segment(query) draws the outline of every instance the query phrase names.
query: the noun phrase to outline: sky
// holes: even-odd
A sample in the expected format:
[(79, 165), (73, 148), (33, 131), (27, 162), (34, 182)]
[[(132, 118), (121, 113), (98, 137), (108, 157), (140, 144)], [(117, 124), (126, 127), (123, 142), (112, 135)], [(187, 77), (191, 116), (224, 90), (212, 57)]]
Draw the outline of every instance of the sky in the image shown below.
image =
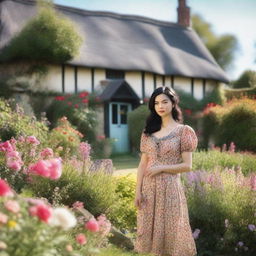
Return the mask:
[[(187, 0), (187, 4), (191, 9), (191, 14), (198, 14), (202, 16), (204, 20), (212, 25), (212, 30), (216, 35), (231, 34), (235, 36), (238, 40), (239, 46), (236, 52), (233, 66), (228, 70), (226, 72), (230, 79), (234, 80), (238, 78), (245, 69), (256, 70), (256, 0)], [(124, 14), (130, 14), (144, 16), (159, 20), (174, 22), (177, 22), (177, 10), (178, 0), (71, 0), (54, 0), (54, 3), (89, 10), (109, 11)]]

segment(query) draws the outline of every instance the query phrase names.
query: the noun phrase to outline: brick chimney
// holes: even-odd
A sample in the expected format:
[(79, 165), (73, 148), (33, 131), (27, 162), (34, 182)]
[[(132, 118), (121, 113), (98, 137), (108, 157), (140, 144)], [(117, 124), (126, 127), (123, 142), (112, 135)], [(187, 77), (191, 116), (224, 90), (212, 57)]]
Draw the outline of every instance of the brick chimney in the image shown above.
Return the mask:
[(190, 13), (190, 9), (186, 4), (186, 0), (179, 0), (179, 4), (177, 9), (178, 15), (178, 24), (184, 26), (188, 27), (191, 26)]

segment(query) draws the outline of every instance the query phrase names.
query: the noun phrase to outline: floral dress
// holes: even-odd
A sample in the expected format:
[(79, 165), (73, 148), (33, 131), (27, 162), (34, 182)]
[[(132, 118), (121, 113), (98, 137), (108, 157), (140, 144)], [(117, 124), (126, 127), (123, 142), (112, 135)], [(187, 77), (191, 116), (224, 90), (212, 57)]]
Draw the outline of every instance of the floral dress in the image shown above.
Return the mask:
[[(152, 253), (160, 256), (192, 256), (196, 255), (196, 248), (190, 225), (186, 199), (180, 177), (180, 173), (176, 174), (166, 173), (162, 173), (151, 177), (143, 177), (142, 188), (142, 202), (141, 207), (138, 211), (137, 220), (137, 236), (135, 246), (135, 251), (139, 253)], [(148, 168), (160, 165), (167, 165), (178, 164), (182, 162), (181, 152), (191, 152), (195, 150), (198, 142), (197, 137), (194, 131), (190, 126), (179, 124), (166, 136), (158, 138), (153, 135), (148, 136), (142, 133), (141, 139), (140, 150), (148, 155)]]

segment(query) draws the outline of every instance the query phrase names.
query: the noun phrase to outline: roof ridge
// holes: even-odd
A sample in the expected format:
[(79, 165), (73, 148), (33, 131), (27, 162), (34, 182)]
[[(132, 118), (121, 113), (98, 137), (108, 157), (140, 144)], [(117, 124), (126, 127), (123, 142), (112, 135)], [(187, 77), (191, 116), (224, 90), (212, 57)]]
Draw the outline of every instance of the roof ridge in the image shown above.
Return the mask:
[[(64, 10), (70, 12), (76, 13), (82, 15), (86, 15), (84, 14), (95, 16), (105, 16), (114, 18), (118, 19), (122, 19), (140, 21), (145, 23), (149, 23), (155, 25), (159, 25), (171, 27), (179, 29), (191, 30), (191, 28), (182, 26), (177, 23), (169, 21), (163, 21), (140, 15), (122, 14), (114, 12), (95, 10), (97, 11), (83, 9), (75, 7), (66, 6), (57, 4), (54, 3), (54, 6), (58, 9)], [(36, 2), (36, 0), (0, 0), (0, 2), (9, 1), (17, 2), (34, 5)]]

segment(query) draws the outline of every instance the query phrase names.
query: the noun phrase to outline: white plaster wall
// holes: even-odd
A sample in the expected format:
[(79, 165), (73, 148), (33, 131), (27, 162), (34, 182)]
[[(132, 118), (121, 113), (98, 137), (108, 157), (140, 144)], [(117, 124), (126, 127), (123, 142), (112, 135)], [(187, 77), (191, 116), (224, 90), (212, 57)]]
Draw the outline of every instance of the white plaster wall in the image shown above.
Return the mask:
[(100, 81), (105, 80), (106, 80), (106, 74), (105, 69), (95, 69), (94, 72), (94, 87), (95, 91), (100, 90), (101, 90)]
[(186, 91), (184, 92), (191, 93), (191, 80), (190, 78), (180, 77), (175, 76), (174, 79), (174, 90), (176, 89)]
[(169, 87), (170, 89), (171, 87), (171, 77), (169, 76), (165, 76), (165, 86)]
[(163, 76), (161, 75), (156, 75), (156, 88), (159, 87), (163, 86)]
[(154, 90), (154, 81), (153, 74), (151, 73), (145, 73), (145, 97), (150, 97)]
[(65, 66), (65, 93), (75, 93), (75, 78), (74, 73), (75, 75), (74, 67), (72, 66)]
[[(60, 65), (51, 65), (49, 66), (48, 67), (48, 72), (46, 76), (43, 80), (42, 85), (43, 83), (43, 89), (49, 90), (51, 91), (62, 92), (62, 66)], [(40, 87), (39, 91), (41, 89)]]
[(129, 72), (125, 72), (125, 79), (130, 86), (131, 86), (138, 96), (138, 97), (142, 98), (142, 76), (141, 72), (135, 71), (127, 71)]
[(203, 80), (201, 79), (194, 79), (194, 97), (199, 100), (203, 99)]
[(206, 89), (205, 87), (206, 93), (214, 91), (212, 90), (218, 86), (218, 82), (217, 82), (213, 80), (206, 80)]
[(91, 69), (88, 68), (78, 67), (77, 72), (77, 84), (78, 92), (80, 91), (84, 91), (91, 92)]

